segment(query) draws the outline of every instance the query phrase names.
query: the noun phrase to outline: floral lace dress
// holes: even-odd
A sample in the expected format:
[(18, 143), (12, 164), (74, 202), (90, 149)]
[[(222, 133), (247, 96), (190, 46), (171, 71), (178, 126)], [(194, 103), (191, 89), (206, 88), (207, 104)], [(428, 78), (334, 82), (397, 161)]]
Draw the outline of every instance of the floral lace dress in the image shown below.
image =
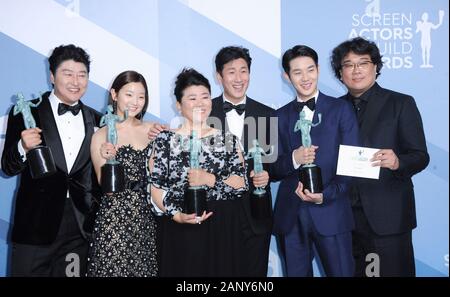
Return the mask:
[[(240, 219), (241, 207), (240, 200), (248, 188), (244, 166), (239, 157), (237, 139), (232, 134), (219, 132), (201, 138), (201, 152), (199, 158), (200, 167), (216, 176), (216, 182), (214, 187), (207, 187), (207, 209), (214, 214), (200, 225), (180, 224), (169, 218), (179, 211), (183, 211), (184, 193), (188, 185), (187, 177), (190, 157), (189, 148), (190, 136), (184, 136), (171, 131), (162, 131), (154, 141), (154, 167), (149, 179), (153, 186), (166, 191), (163, 201), (166, 211), (166, 215), (162, 220), (162, 233), (159, 239), (161, 246), (161, 258), (160, 275), (172, 277), (229, 277), (238, 275), (242, 252), (242, 244), (243, 240), (240, 236)], [(244, 187), (235, 189), (227, 185), (224, 181), (232, 175), (243, 177), (246, 181)]]
[(144, 150), (136, 150), (130, 145), (119, 147), (116, 158), (124, 167), (126, 184), (125, 191), (107, 195), (103, 195), (98, 213), (97, 213), (89, 251), (87, 275), (95, 277), (126, 277), (130, 276), (141, 277), (157, 276), (158, 271), (156, 253), (156, 225), (146, 193), (147, 179), (146, 169), (148, 152), (151, 147), (150, 143)]

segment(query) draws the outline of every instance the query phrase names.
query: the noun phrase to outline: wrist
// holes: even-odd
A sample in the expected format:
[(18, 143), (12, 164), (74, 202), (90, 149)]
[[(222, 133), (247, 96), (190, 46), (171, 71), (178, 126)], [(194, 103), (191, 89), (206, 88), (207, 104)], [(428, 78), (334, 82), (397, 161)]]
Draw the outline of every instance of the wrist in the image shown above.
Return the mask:
[(169, 214), (170, 215), (172, 220), (178, 223), (182, 222), (181, 221), (181, 212), (177, 211)]
[(394, 164), (392, 170), (396, 170), (399, 169), (399, 159), (397, 158), (395, 158)]
[(213, 188), (215, 186), (216, 180), (216, 176), (214, 174), (210, 173), (208, 173), (208, 175), (207, 179), (206, 184), (208, 187)]

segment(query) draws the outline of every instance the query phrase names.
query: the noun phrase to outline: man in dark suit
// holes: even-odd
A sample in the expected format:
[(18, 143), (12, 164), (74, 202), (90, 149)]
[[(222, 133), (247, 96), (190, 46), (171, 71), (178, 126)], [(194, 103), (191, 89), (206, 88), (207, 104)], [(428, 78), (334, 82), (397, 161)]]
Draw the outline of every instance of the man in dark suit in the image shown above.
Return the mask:
[(342, 97), (353, 103), (360, 127), (360, 139), (363, 146), (380, 149), (373, 157), (372, 162), (381, 167), (379, 180), (357, 178), (352, 189), (352, 206), (356, 225), (353, 235), (353, 251), (356, 263), (356, 276), (366, 276), (366, 256), (374, 252), (379, 258), (380, 268), (380, 276), (415, 276), (415, 270), (412, 240), (412, 231), (416, 226), (416, 218), (413, 186), (411, 177), (425, 168), (429, 162), (421, 116), (412, 97), (382, 88), (375, 82), (383, 65), (379, 50), (375, 43), (359, 37), (342, 43), (333, 50), (331, 63), (336, 77), (344, 83), (348, 89), (348, 94)]
[[(229, 46), (221, 49), (215, 59), (216, 75), (223, 88), (223, 94), (212, 101), (212, 110), (210, 116), (210, 122), (212, 126), (229, 131), (238, 137), (242, 145), (245, 155), (252, 146), (253, 140), (257, 139), (264, 151), (269, 154), (271, 141), (270, 136), (270, 119), (273, 109), (250, 98), (246, 94), (249, 85), (251, 60), (248, 49), (240, 47)], [(241, 215), (242, 233), (242, 242), (243, 246), (241, 276), (254, 277), (267, 277), (268, 259), (272, 222), (272, 206), (269, 182), (269, 175), (267, 171), (267, 164), (263, 164), (264, 170), (256, 175), (253, 170), (253, 159), (249, 159), (247, 163), (248, 178), (250, 186), (249, 192), (242, 199), (242, 211)], [(265, 187), (267, 195), (262, 198), (254, 197), (252, 193), (256, 187)], [(261, 206), (260, 216), (256, 211), (250, 208)], [(256, 201), (260, 204), (250, 204)]]
[[(49, 58), (50, 78), (54, 88), (42, 96), (42, 102), (35, 108), (30, 109), (38, 127), (26, 129), (21, 114), (14, 115), (13, 108), (9, 114), (4, 150), (1, 159), (3, 171), (10, 176), (20, 175), (20, 182), (17, 192), (12, 233), (12, 251), (11, 276), (84, 276), (88, 246), (86, 237), (92, 226), (88, 216), (93, 212), (94, 201), (98, 188), (92, 167), (90, 155), (91, 136), (100, 119), (100, 114), (80, 101), (87, 89), (90, 62), (88, 54), (82, 49), (73, 45), (56, 47)], [(47, 145), (52, 152), (57, 170), (55, 174), (38, 179), (32, 179), (26, 153), (38, 144)]]
[[(278, 159), (271, 167), (271, 177), (280, 181), (274, 212), (274, 233), (279, 235), (287, 276), (313, 276), (312, 261), (314, 255), (313, 244), (317, 251), (324, 269), (326, 276), (352, 276), (354, 271), (352, 252), (351, 230), (354, 226), (348, 191), (352, 178), (336, 175), (339, 145), (358, 145), (358, 128), (357, 121), (350, 104), (344, 100), (330, 97), (320, 92), (317, 87), (319, 74), (318, 57), (314, 50), (304, 45), (297, 45), (285, 52), (282, 59), (285, 79), (291, 83), (296, 91), (296, 98), (276, 111), (278, 119)], [(302, 164), (314, 163), (321, 168), (323, 187), (323, 193), (310, 193), (299, 180), (299, 169)], [(302, 146), (303, 131), (295, 132), (300, 112), (304, 115), (304, 120), (309, 120), (314, 124), (321, 123), (310, 127), (311, 147)]]

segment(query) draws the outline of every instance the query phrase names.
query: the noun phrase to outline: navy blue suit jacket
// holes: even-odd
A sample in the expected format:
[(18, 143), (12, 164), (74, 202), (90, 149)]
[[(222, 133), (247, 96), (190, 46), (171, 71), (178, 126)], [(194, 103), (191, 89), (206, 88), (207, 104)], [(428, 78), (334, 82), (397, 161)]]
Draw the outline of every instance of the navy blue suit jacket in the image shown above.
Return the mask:
[(274, 180), (281, 180), (278, 190), (274, 212), (274, 226), (273, 233), (278, 234), (286, 234), (291, 230), (297, 220), (298, 209), (302, 205), (308, 207), (316, 229), (321, 234), (327, 236), (338, 234), (353, 229), (354, 225), (349, 194), (349, 189), (352, 178), (343, 176), (336, 176), (336, 172), (339, 148), (339, 144), (350, 145), (359, 145), (358, 136), (358, 125), (356, 116), (353, 108), (349, 102), (319, 93), (312, 123), (318, 123), (318, 113), (322, 113), (322, 121), (320, 125), (311, 128), (310, 132), (312, 144), (318, 146), (314, 163), (321, 168), (324, 200), (319, 206), (313, 203), (304, 202), (294, 193), (298, 183), (298, 171), (294, 167), (292, 157), (293, 151), (301, 146), (301, 131), (294, 132), (294, 128), (299, 117), (299, 113), (296, 108), (296, 99), (274, 112), (278, 119), (278, 160), (272, 164), (271, 173)]

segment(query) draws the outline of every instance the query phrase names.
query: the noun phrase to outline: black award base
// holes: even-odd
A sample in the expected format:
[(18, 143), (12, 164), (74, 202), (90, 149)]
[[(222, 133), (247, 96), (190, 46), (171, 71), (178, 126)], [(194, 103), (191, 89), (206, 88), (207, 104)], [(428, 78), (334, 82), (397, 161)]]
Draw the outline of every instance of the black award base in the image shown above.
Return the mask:
[(271, 215), (271, 211), (272, 207), (269, 195), (265, 190), (263, 193), (261, 193), (257, 191), (252, 192), (254, 193), (250, 193), (250, 205), (252, 217), (256, 219), (262, 219), (269, 218)]
[(323, 189), (321, 170), (318, 166), (314, 165), (309, 165), (311, 166), (304, 166), (300, 169), (299, 174), (299, 180), (302, 182), (304, 190), (307, 189), (312, 193), (322, 193)]
[(101, 188), (104, 193), (109, 193), (120, 192), (125, 190), (125, 178), (123, 166), (119, 163), (113, 164), (107, 163), (101, 167)]
[(52, 153), (49, 147), (45, 146), (36, 146), (36, 147), (28, 151), (27, 155), (27, 159), (29, 162), (30, 171), (32, 179), (37, 179), (52, 175), (52, 174), (56, 173), (56, 168)]
[(188, 188), (185, 193), (184, 200), (184, 213), (189, 214), (196, 213), (196, 216), (202, 216), (203, 212), (206, 211), (207, 207), (206, 202), (206, 190), (201, 188)]

